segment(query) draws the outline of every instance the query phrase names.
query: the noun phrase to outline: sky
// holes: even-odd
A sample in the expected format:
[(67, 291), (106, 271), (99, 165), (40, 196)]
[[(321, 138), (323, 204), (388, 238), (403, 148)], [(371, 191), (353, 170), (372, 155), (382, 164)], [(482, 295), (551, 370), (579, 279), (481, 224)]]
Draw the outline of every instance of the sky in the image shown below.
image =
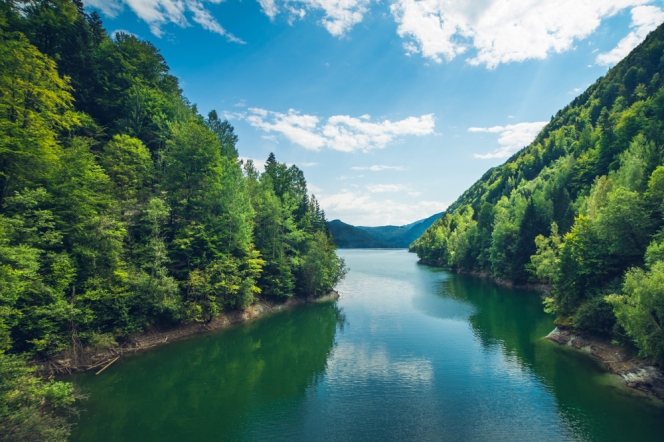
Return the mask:
[(405, 225), (444, 210), (489, 169), (498, 165), (531, 142), (547, 120), (604, 74), (664, 20), (664, 0), (147, 0), (83, 0), (89, 10), (99, 10), (109, 32), (127, 32), (150, 41), (161, 50), (186, 95), (204, 116), (213, 108), (232, 123), (239, 138), (239, 155), (261, 166), (272, 151), (280, 162), (297, 165), (304, 171), (310, 191), (315, 194), (330, 220), (339, 219), (352, 225)]

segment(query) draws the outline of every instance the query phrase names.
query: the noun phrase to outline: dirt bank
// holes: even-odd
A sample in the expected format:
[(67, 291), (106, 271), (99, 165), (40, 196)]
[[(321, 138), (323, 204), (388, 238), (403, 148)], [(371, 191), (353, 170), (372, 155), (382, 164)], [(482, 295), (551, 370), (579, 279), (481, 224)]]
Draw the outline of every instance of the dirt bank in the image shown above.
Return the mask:
[(664, 371), (649, 360), (640, 358), (629, 348), (614, 345), (607, 339), (595, 336), (572, 329), (556, 328), (546, 338), (561, 345), (566, 345), (590, 354), (600, 360), (608, 371), (616, 374), (622, 377), (628, 387), (633, 388), (651, 394), (659, 399), (664, 401)]
[(303, 304), (325, 302), (338, 299), (339, 295), (335, 290), (319, 298), (292, 298), (280, 303), (271, 301), (261, 300), (243, 310), (223, 312), (208, 323), (192, 323), (184, 324), (165, 330), (150, 330), (130, 336), (126, 342), (119, 346), (103, 349), (83, 347), (76, 350), (70, 349), (47, 360), (34, 361), (40, 366), (39, 373), (44, 376), (49, 376), (55, 374), (67, 374), (94, 369), (99, 370), (116, 358), (145, 350), (199, 334), (208, 332), (255, 319), (270, 313), (279, 311)]

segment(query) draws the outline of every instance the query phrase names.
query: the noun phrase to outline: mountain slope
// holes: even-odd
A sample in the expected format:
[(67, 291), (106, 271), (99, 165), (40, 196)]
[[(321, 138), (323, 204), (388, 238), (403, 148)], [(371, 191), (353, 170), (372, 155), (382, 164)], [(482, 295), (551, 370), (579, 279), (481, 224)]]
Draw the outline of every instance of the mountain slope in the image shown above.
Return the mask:
[(406, 248), (440, 217), (443, 213), (438, 213), (428, 218), (403, 226), (382, 226), (376, 227), (354, 226), (344, 223), (338, 219), (327, 223), (337, 246), (341, 248)]
[(357, 227), (345, 223), (339, 220), (334, 220), (327, 223), (335, 244), (340, 248), (392, 248), (394, 246), (387, 242), (379, 239), (367, 232)]
[(489, 170), (451, 206), (444, 217), (434, 223), (412, 246), (420, 258), (426, 262), (468, 270), (477, 270), (520, 283), (531, 281), (553, 284), (553, 296), (545, 302), (548, 311), (558, 313), (557, 324), (607, 335), (620, 342), (635, 344), (643, 354), (664, 362), (664, 334), (660, 331), (664, 316), (664, 159), (664, 29), (661, 25), (623, 60), (556, 115), (529, 146), (518, 152), (502, 165)]
[(388, 226), (372, 227), (358, 226), (357, 228), (365, 231), (379, 239), (393, 244), (393, 247), (404, 248), (409, 247), (411, 243), (422, 235), (442, 214), (442, 212), (433, 215), (425, 219), (403, 226)]

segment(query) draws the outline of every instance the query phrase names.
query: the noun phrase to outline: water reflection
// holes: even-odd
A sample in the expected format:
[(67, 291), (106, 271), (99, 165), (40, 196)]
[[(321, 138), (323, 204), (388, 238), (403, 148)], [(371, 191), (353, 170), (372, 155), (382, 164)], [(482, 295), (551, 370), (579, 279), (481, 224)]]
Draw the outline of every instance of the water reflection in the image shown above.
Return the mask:
[(455, 275), (442, 281), (436, 290), (437, 298), (444, 303), (455, 301), (468, 306), (473, 312), (468, 318), (477, 338), (486, 349), (498, 349), (504, 356), (504, 364), (499, 369), (507, 373), (532, 373), (547, 390), (553, 394), (560, 414), (576, 438), (583, 440), (654, 440), (661, 429), (652, 425), (663, 417), (661, 407), (625, 389), (619, 381), (606, 374), (598, 362), (586, 355), (556, 345), (543, 338), (554, 328), (553, 318), (543, 313), (540, 294), (522, 290), (514, 290), (502, 287), (488, 281), (466, 275)]
[(256, 322), (202, 337), (175, 343), (132, 358), (99, 376), (85, 375), (76, 377), (75, 382), (82, 388), (93, 392), (74, 434), (74, 440), (203, 440), (214, 435), (216, 440), (223, 440), (228, 435), (237, 438), (259, 413), (267, 419), (286, 411), (294, 412), (306, 391), (314, 385), (326, 368), (327, 360), (333, 349), (336, 331), (344, 322), (344, 316), (336, 305), (328, 304), (310, 306), (280, 313)]
[(173, 344), (131, 359), (109, 369), (100, 376), (80, 376), (76, 381), (92, 393), (75, 436), (76, 440), (171, 440), (404, 441), (481, 441), (514, 440), (645, 441), (660, 440), (664, 430), (664, 411), (607, 384), (608, 379), (592, 360), (542, 339), (553, 327), (552, 317), (543, 313), (539, 294), (502, 288), (486, 281), (416, 264), (416, 257), (403, 251), (340, 250), (352, 270), (339, 288), (343, 313), (334, 304), (305, 306), (215, 334)]

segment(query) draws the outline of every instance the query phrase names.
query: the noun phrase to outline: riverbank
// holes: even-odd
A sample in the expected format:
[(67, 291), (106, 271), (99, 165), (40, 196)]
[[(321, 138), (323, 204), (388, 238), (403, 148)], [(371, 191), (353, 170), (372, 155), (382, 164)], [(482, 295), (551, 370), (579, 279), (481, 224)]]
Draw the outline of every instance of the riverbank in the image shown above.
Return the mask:
[(650, 360), (639, 358), (630, 348), (614, 345), (608, 339), (581, 332), (577, 330), (557, 327), (546, 338), (560, 345), (566, 345), (589, 354), (600, 360), (603, 364), (607, 371), (619, 375), (628, 387), (650, 394), (661, 400), (664, 400), (664, 371)]
[(484, 279), (487, 279), (492, 281), (499, 285), (510, 288), (539, 291), (548, 296), (552, 290), (552, 286), (547, 284), (535, 284), (531, 283), (521, 284), (516, 284), (512, 281), (497, 277), (489, 273), (472, 270), (470, 271), (457, 268), (452, 268), (439, 264), (435, 262), (431, 262), (426, 260), (420, 259), (418, 263), (434, 267), (443, 268), (455, 273), (470, 275)]
[[(601, 362), (607, 371), (619, 375), (623, 380), (627, 387), (641, 391), (664, 401), (664, 371), (650, 360), (639, 358), (632, 349), (612, 344), (609, 339), (592, 335), (570, 328), (556, 327), (546, 338), (560, 345), (566, 345), (583, 352), (590, 354)], [(549, 285), (543, 284), (515, 284), (511, 281), (496, 277), (486, 272), (472, 271), (467, 271), (460, 269), (453, 269), (420, 259), (421, 264), (444, 268), (459, 274), (466, 274), (481, 278), (490, 280), (504, 287), (537, 290), (548, 296), (553, 288)]]
[(236, 310), (222, 313), (207, 323), (193, 323), (181, 324), (167, 330), (154, 329), (131, 335), (127, 341), (121, 345), (102, 349), (87, 347), (70, 349), (58, 354), (47, 360), (39, 360), (34, 362), (40, 367), (38, 373), (45, 377), (62, 374), (70, 374), (95, 369), (101, 369), (119, 358), (200, 334), (228, 327), (235, 324), (251, 321), (269, 314), (309, 303), (317, 303), (333, 301), (339, 298), (339, 293), (334, 290), (324, 296), (316, 298), (311, 297), (303, 298), (290, 298), (283, 302), (260, 300), (243, 310)]

